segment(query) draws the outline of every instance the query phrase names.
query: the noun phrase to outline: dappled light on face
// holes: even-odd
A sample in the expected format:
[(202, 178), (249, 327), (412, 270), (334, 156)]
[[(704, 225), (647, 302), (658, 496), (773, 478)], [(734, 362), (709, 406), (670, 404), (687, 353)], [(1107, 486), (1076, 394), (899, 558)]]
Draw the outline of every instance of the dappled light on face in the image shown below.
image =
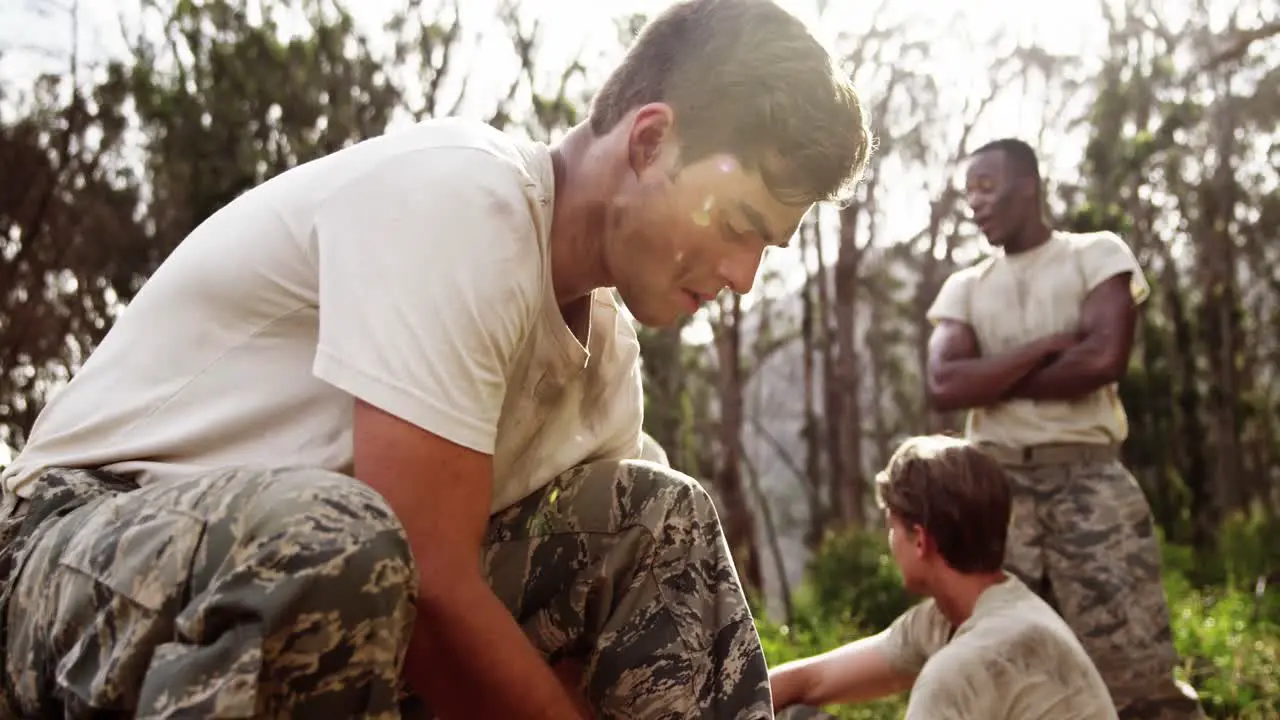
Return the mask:
[(735, 158), (729, 155), (719, 155), (716, 161), (716, 166), (721, 172), (726, 174), (735, 172), (742, 168)]
[(701, 227), (709, 227), (711, 223), (711, 213), (715, 205), (715, 200), (714, 196), (708, 195), (701, 206), (691, 214), (691, 218), (695, 224)]

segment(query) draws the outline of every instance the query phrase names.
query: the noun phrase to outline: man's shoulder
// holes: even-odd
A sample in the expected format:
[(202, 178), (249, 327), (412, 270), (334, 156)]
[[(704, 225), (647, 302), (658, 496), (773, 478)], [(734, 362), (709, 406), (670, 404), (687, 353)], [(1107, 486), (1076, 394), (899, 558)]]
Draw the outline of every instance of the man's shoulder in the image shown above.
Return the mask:
[(1067, 627), (1065, 623), (1049, 604), (1017, 578), (1009, 575), (1002, 583), (989, 589), (991, 604), (984, 608), (979, 617), (975, 618), (975, 627), (987, 632), (1015, 633), (1049, 627)]
[(957, 269), (949, 275), (946, 282), (957, 284), (967, 284), (972, 283), (986, 276), (999, 261), (1000, 255), (985, 255)]
[(1070, 713), (1060, 717), (1108, 717), (1109, 704), (1106, 687), (1091, 662), (1081, 649), (1051, 625), (1034, 620), (1023, 622), (1017, 618), (1003, 618), (1003, 628), (996, 625), (1002, 621), (991, 617), (988, 633), (971, 633), (958, 638), (937, 653), (922, 671), (913, 690), (913, 705), (919, 695), (919, 707), (912, 707), (918, 717), (953, 717), (1032, 718), (1044, 720), (1061, 715), (1045, 715), (1045, 707)]
[(1129, 246), (1121, 236), (1114, 231), (1106, 230), (1101, 230), (1082, 232), (1055, 230), (1054, 235), (1064, 248), (1074, 252), (1087, 251), (1096, 248), (1113, 249), (1117, 247), (1129, 251)]
[(999, 660), (1031, 671), (1048, 669), (1060, 665), (1065, 661), (1088, 663), (1087, 656), (1070, 628), (1051, 606), (1028, 589), (1014, 586), (999, 607), (977, 619), (970, 631), (952, 644), (972, 654)]
[[(393, 130), (335, 155), (332, 163), (296, 186), (307, 190), (310, 203), (297, 206), (312, 217), (382, 230), (383, 239), (420, 244), (424, 227), (433, 229), (432, 235), (452, 244), (464, 240), (477, 269), (517, 260), (533, 279), (542, 275), (533, 257), (545, 253), (554, 183), (550, 153), (545, 145), (511, 136), (481, 122), (459, 118), (428, 119)], [(528, 242), (530, 235), (538, 236), (538, 242)]]
[(282, 173), (255, 191), (261, 200), (273, 205), (294, 205), (306, 214), (324, 208), (344, 207), (343, 198), (357, 196), (371, 187), (389, 187), (403, 193), (458, 193), (465, 195), (477, 189), (505, 203), (550, 202), (554, 181), (549, 148), (544, 144), (509, 135), (481, 122), (460, 118), (428, 119), (394, 129)]
[(1006, 617), (991, 617), (987, 623), (990, 633), (983, 656), (971, 658), (1015, 701), (1009, 709), (1010, 717), (1025, 717), (1029, 708), (1055, 707), (1055, 717), (1115, 717), (1105, 684), (1092, 661), (1070, 628), (1046, 602), (1028, 602), (1010, 608)]
[(1008, 604), (979, 618), (938, 652), (931, 661), (935, 666), (932, 670), (961, 675), (975, 673), (986, 674), (1003, 667), (1015, 667), (1027, 672), (1041, 672), (1062, 663), (1064, 658), (1077, 659), (1084, 658), (1083, 652), (1068, 626), (1043, 601)]
[(402, 152), (437, 151), (444, 153), (473, 153), (480, 168), (507, 170), (523, 178), (533, 180), (543, 170), (540, 166), (549, 160), (549, 151), (544, 144), (509, 134), (483, 122), (462, 118), (435, 118), (421, 121), (407, 127), (391, 131), (381, 137), (391, 147)]
[(956, 703), (970, 703), (958, 717), (1043, 717), (1021, 713), (1016, 704), (1034, 698), (1039, 705), (1098, 711), (1095, 695), (1106, 697), (1105, 685), (1074, 634), (1054, 610), (1015, 578), (996, 588), (996, 594), (980, 600), (980, 609), (953, 640), (932, 657), (918, 680), (917, 688), (927, 689), (922, 706), (955, 709)]

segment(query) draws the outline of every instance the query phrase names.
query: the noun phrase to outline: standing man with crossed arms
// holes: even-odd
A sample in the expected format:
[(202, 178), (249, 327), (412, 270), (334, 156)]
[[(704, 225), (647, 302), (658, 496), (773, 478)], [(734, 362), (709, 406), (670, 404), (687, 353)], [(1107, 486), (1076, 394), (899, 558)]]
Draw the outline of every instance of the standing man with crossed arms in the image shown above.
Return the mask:
[[(599, 717), (755, 719), (772, 717), (765, 658), (713, 505), (697, 482), (658, 463), (640, 462), (642, 398), (637, 339), (612, 290), (643, 325), (667, 326), (724, 290), (748, 293), (767, 247), (785, 244), (814, 203), (841, 195), (864, 168), (870, 141), (858, 96), (802, 22), (768, 0), (685, 0), (654, 17), (596, 96), (587, 119), (553, 147), (511, 137), (477, 121), (434, 120), (375, 138), (288, 171), (237, 198), (196, 229), (159, 268), (75, 377), (43, 410), (24, 449), (0, 479), (0, 717), (398, 717), (405, 682), (438, 718), (578, 718), (580, 699)], [(549, 665), (568, 657), (583, 669), (578, 687), (565, 688)]]
[(1007, 557), (1007, 567), (1053, 603), (1078, 636), (1107, 683), (1121, 718), (1175, 720), (1204, 717), (1193, 692), (1174, 681), (1177, 659), (1160, 572), (1161, 555), (1149, 506), (1139, 485), (1120, 460), (1120, 448), (1129, 428), (1116, 386), (1127, 369), (1138, 307), (1150, 291), (1134, 255), (1119, 237), (1110, 232), (1072, 233), (1051, 229), (1044, 217), (1042, 188), (1035, 151), (1020, 140), (1003, 139), (978, 149), (967, 170), (966, 193), (975, 218), (996, 254), (947, 278), (927, 314), (934, 327), (929, 343), (927, 378), (929, 402), (938, 411), (968, 410), (965, 435), (1005, 465), (1013, 485), (1013, 506)]

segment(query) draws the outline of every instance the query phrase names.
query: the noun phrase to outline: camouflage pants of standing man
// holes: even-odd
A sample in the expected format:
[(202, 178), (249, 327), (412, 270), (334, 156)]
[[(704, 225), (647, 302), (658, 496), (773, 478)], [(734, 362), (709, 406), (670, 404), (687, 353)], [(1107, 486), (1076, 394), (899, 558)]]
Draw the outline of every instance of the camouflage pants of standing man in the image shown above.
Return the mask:
[[(418, 577), (401, 526), (381, 497), (355, 480), (323, 471), (235, 469), (140, 488), (108, 474), (69, 470), (48, 471), (32, 501), (4, 497), (0, 512), (0, 645), (4, 649), (0, 682), (0, 717), (86, 717), (117, 712), (140, 718), (197, 717), (396, 718), (401, 713), (401, 668), (412, 625)], [(713, 506), (696, 481), (654, 463), (617, 462), (576, 467), (530, 498), (492, 517), (483, 559), (494, 590), (549, 662), (575, 657), (583, 668), (581, 690), (600, 718), (771, 718), (766, 662)]]
[(1175, 682), (1173, 671), (1179, 660), (1172, 639), (1170, 615), (1161, 579), (1161, 554), (1148, 502), (1136, 480), (1122, 465), (1114, 448), (1099, 446), (1043, 446), (1026, 458), (1016, 459), (993, 452), (1011, 476), (1013, 495), (1012, 519), (1007, 547), (1007, 567), (1054, 605), (1074, 631), (1108, 685), (1121, 719), (1180, 720), (1205, 718), (1193, 692)]

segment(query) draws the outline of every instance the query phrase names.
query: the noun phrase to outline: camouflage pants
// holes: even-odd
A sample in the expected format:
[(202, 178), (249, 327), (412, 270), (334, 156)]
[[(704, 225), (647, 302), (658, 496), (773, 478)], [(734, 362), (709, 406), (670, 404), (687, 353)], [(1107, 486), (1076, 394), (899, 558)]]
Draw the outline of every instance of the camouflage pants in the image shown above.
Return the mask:
[(1160, 550), (1147, 500), (1135, 479), (1118, 460), (1094, 457), (1080, 461), (1022, 465), (1005, 464), (1013, 485), (1013, 509), (1007, 548), (1007, 567), (1054, 605), (1076, 634), (1109, 687), (1121, 718), (1168, 720), (1205, 717), (1192, 692), (1176, 683), (1172, 671), (1179, 661), (1172, 640), (1170, 616), (1161, 579)]
[[(36, 498), (0, 512), (0, 641), (4, 649), (0, 717), (84, 717), (113, 711), (138, 717), (313, 717), (318, 718), (399, 717), (403, 696), (399, 672), (411, 630), (417, 575), (401, 526), (377, 493), (344, 476), (313, 470), (228, 470), (140, 488), (102, 473), (56, 470), (45, 475)], [(713, 507), (695, 481), (655, 464), (631, 462), (587, 465), (566, 473), (544, 490), (492, 518), (483, 559), (493, 588), (548, 660), (576, 656), (584, 669), (581, 688), (600, 717), (671, 718), (771, 718), (767, 666)]]

